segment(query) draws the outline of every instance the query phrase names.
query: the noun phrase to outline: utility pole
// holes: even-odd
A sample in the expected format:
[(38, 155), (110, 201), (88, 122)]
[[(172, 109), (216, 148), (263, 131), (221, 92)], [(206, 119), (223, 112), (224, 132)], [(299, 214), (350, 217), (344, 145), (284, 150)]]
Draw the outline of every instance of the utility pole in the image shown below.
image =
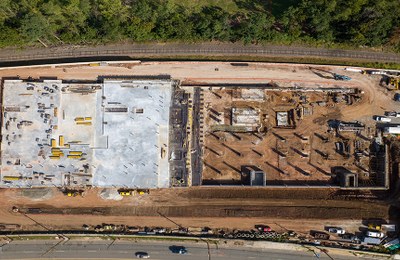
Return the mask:
[[(25, 217), (32, 221), (43, 228), (48, 231), (51, 231), (51, 229), (47, 227), (43, 224), (34, 219), (26, 214), (26, 213), (19, 211), (19, 209), (18, 208), (14, 206), (12, 210), (13, 210), (13, 212), (19, 213)], [(61, 234), (57, 234), (57, 236), (62, 238), (62, 240), (61, 240), (57, 243), (51, 247), (45, 252), (40, 256), (43, 256), (47, 254), (53, 250), (56, 247), (63, 242), (67, 242), (69, 239), (68, 237), (63, 234), (59, 233)]]
[[(178, 223), (169, 218), (160, 212), (158, 210), (157, 212), (159, 215), (172, 223), (182, 229), (184, 229), (184, 227)], [(208, 256), (208, 260), (211, 260), (211, 252), (210, 245), (208, 239), (200, 238), (201, 241), (205, 242), (207, 246)], [(188, 233), (190, 234), (189, 231)]]

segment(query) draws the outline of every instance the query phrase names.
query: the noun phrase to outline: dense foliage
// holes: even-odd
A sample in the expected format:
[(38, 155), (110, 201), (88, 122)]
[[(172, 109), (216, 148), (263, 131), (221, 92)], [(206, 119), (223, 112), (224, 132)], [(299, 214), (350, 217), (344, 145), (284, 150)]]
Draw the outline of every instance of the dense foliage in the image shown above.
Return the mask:
[(124, 40), (143, 41), (208, 41), (212, 40), (223, 41), (241, 41), (245, 43), (255, 43), (264, 42), (285, 43), (298, 42), (329, 45), (335, 43), (357, 46), (391, 46), (400, 51), (400, 0), (298, 0), (296, 5), (286, 7), (275, 17), (263, 0), (234, 0), (238, 7), (234, 12), (209, 4), (204, 5), (199, 8), (189, 8), (178, 4), (176, 0), (16, 0), (0, 0), (0, 47), (31, 44), (40, 41), (47, 44), (70, 43), (91, 43)]

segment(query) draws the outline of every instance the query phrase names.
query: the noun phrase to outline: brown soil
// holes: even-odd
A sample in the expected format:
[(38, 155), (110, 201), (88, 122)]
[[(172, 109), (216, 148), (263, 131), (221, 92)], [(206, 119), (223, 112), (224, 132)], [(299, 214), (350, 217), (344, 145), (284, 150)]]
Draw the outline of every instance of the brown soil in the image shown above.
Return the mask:
[[(168, 218), (185, 226), (199, 227), (206, 226), (225, 228), (249, 228), (256, 223), (265, 222), (283, 223), (292, 229), (293, 225), (290, 220), (299, 219), (308, 220), (311, 225), (300, 229), (314, 228), (322, 223), (356, 223), (360, 224), (362, 219), (371, 218), (389, 219), (390, 207), (382, 202), (372, 201), (365, 201), (331, 200), (338, 191), (325, 189), (298, 190), (268, 189), (225, 188), (221, 189), (209, 188), (189, 188), (187, 189), (176, 189), (154, 190), (151, 194), (138, 197), (127, 197), (120, 201), (105, 201), (99, 197), (99, 190), (93, 189), (87, 192), (84, 198), (80, 197), (71, 198), (54, 189), (52, 197), (41, 200), (33, 200), (22, 196), (22, 190), (14, 189), (6, 189), (0, 190), (0, 195), (3, 199), (0, 214), (1, 222), (11, 224), (19, 223), (26, 229), (44, 229), (37, 224), (39, 223), (51, 229), (79, 229), (84, 224), (96, 225), (106, 223), (146, 226), (160, 226), (173, 227), (174, 225)], [(29, 209), (40, 209), (41, 214), (29, 213)], [(21, 213), (13, 213), (11, 210), (13, 206), (17, 206)], [(27, 211), (27, 216), (20, 214)]]
[[(147, 226), (176, 226), (171, 221), (159, 215), (159, 212), (185, 226), (203, 226), (247, 229), (258, 223), (266, 223), (278, 230), (283, 227), (296, 230), (322, 229), (324, 224), (348, 226), (355, 231), (363, 218), (391, 218), (394, 211), (391, 207), (380, 200), (375, 200), (377, 195), (385, 195), (372, 193), (347, 195), (331, 189), (263, 189), (203, 187), (204, 188), (193, 188), (158, 190), (151, 191), (151, 194), (139, 197), (127, 197), (120, 201), (107, 201), (100, 198), (98, 189), (89, 190), (84, 198), (79, 197), (71, 198), (54, 189), (52, 193), (46, 193), (45, 200), (31, 194), (27, 197), (18, 189), (0, 189), (1, 202), (0, 209), (0, 223), (19, 223), (26, 229), (43, 229), (34, 220), (51, 229), (79, 229), (84, 224), (94, 224), (108, 223)], [(309, 71), (308, 66), (300, 65), (264, 64), (252, 64), (247, 67), (233, 67), (229, 63), (209, 62), (198, 63), (194, 62), (179, 63), (169, 62), (150, 62), (122, 67), (118, 65), (93, 67), (87, 66), (50, 67), (29, 69), (21, 68), (0, 71), (0, 77), (20, 75), (22, 77), (56, 76), (63, 79), (96, 79), (98, 75), (142, 75), (169, 74), (176, 79), (209, 83), (228, 82), (263, 83), (273, 81), (281, 81), (289, 84), (293, 82), (320, 84), (333, 84), (332, 80), (322, 79)], [(377, 86), (378, 76), (370, 77), (351, 73), (353, 80), (348, 82), (333, 83), (342, 86), (358, 87), (365, 91), (365, 100), (362, 104), (348, 107), (340, 113), (343, 120), (362, 119), (371, 123), (370, 114), (381, 114), (386, 110), (393, 110), (398, 105), (389, 97), (393, 94)], [(25, 215), (11, 212), (13, 205), (28, 213), (28, 208), (38, 208), (47, 214), (31, 214)], [(326, 67), (332, 72), (343, 73), (342, 67)], [(305, 126), (303, 134), (314, 130)], [(336, 198), (354, 198), (354, 200), (340, 200)], [(325, 119), (335, 115), (326, 113)], [(358, 196), (369, 200), (356, 200)], [(316, 125), (321, 124), (317, 119)]]

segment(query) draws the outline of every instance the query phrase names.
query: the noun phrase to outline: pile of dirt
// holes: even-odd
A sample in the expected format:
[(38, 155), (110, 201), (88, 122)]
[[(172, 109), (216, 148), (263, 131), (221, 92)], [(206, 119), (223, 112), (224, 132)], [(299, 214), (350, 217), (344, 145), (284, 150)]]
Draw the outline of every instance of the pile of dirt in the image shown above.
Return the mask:
[(33, 188), (31, 189), (21, 189), (20, 194), (20, 196), (29, 198), (30, 199), (35, 201), (46, 200), (47, 200), (53, 197), (54, 196), (53, 189), (51, 188)]
[(113, 189), (104, 189), (100, 191), (99, 195), (102, 199), (107, 200), (122, 200), (123, 198), (118, 192), (117, 190)]

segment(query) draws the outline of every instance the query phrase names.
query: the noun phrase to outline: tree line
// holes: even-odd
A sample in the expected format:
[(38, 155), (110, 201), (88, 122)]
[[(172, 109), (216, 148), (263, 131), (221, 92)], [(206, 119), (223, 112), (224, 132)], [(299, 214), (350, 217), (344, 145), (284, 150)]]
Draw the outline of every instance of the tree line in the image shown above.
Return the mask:
[(269, 9), (256, 2), (266, 2), (261, 0), (235, 0), (240, 7), (238, 11), (230, 12), (211, 4), (195, 9), (187, 8), (175, 0), (11, 0), (0, 0), (0, 47), (29, 45), (41, 42), (47, 44), (82, 44), (124, 41), (129, 40), (138, 42), (159, 41), (183, 41), (187, 42), (224, 41), (250, 43), (303, 43), (328, 46), (334, 44), (343, 44), (347, 46), (388, 47), (400, 51), (400, 0), (300, 0), (294, 5), (288, 7), (275, 17)]

